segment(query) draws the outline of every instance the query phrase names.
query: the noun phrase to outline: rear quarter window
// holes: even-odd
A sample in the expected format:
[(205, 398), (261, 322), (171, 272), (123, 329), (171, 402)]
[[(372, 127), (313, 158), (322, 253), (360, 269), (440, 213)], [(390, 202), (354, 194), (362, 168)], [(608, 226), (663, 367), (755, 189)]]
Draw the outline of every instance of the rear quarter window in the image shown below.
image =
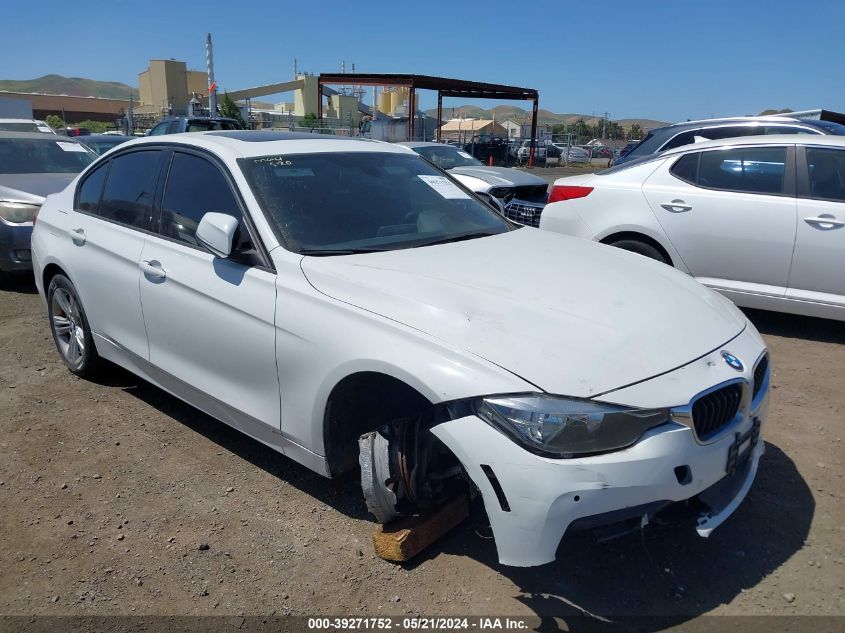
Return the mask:
[(693, 152), (682, 156), (670, 167), (670, 172), (676, 177), (691, 184), (696, 184), (698, 171), (700, 152)]
[(101, 165), (88, 174), (82, 182), (78, 190), (75, 208), (80, 211), (93, 214), (97, 214), (99, 209), (99, 204), (109, 167), (109, 162)]

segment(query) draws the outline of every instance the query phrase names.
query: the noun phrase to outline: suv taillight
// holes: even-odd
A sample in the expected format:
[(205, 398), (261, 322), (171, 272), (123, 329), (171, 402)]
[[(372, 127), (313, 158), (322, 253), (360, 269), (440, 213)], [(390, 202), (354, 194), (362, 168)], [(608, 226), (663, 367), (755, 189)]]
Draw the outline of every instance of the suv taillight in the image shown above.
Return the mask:
[(586, 197), (592, 192), (594, 188), (590, 187), (566, 185), (554, 185), (551, 190), (548, 197), (548, 203), (549, 203)]

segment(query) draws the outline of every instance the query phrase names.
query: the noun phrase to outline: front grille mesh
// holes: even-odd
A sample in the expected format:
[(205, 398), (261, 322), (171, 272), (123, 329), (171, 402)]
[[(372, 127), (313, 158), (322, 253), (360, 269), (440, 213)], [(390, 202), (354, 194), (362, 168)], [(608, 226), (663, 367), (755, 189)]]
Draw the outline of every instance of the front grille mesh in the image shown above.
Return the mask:
[(532, 205), (526, 205), (513, 201), (505, 206), (505, 216), (509, 219), (520, 224), (537, 228), (539, 227), (542, 210), (543, 209)]
[(693, 421), (698, 438), (703, 440), (712, 436), (734, 419), (740, 407), (742, 398), (742, 388), (740, 384), (734, 383), (721, 388), (699, 398), (693, 403), (692, 412)]
[(768, 355), (764, 355), (760, 360), (754, 370), (754, 374), (753, 378), (754, 382), (752, 399), (756, 398), (764, 383), (765, 377), (768, 369), (769, 363)]

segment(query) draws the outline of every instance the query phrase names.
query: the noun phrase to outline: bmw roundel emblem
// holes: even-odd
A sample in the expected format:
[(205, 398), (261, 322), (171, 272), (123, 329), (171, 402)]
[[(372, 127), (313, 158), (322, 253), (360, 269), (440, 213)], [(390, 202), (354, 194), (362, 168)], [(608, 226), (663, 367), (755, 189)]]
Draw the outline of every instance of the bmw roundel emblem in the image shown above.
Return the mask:
[(729, 352), (724, 350), (721, 353), (721, 355), (724, 360), (729, 366), (737, 371), (744, 371), (744, 366), (741, 360)]

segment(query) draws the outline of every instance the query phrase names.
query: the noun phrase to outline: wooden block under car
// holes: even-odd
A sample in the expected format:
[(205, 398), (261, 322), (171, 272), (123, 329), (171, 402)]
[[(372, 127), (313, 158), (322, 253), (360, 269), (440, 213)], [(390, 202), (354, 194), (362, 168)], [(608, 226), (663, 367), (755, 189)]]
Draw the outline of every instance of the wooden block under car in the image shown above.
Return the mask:
[(376, 555), (383, 559), (396, 562), (403, 562), (411, 559), (468, 517), (469, 510), (468, 501), (465, 495), (461, 495), (438, 508), (417, 516), (400, 518), (386, 525), (381, 526), (373, 533), (373, 544)]

